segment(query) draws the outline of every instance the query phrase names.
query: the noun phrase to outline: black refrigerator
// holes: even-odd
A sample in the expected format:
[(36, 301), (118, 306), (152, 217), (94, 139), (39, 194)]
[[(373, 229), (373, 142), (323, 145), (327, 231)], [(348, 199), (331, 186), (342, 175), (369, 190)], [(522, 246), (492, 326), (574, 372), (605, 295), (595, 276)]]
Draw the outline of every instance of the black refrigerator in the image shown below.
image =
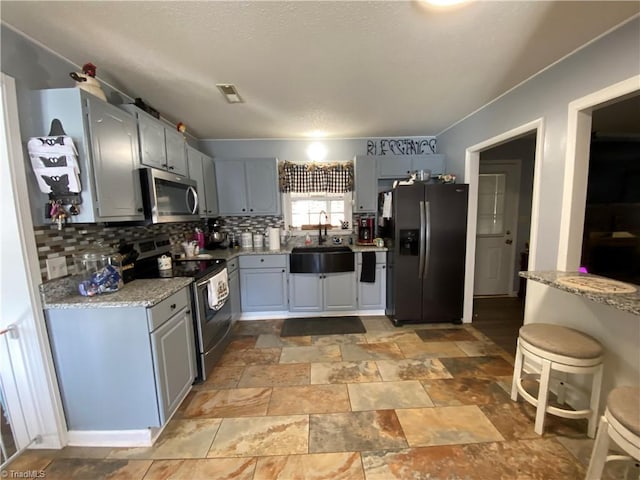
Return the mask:
[(387, 258), (387, 304), (385, 313), (396, 326), (406, 323), (437, 323), (442, 322), (461, 323), (463, 312), (468, 193), (468, 184), (441, 184), (417, 182), (411, 185), (400, 185), (389, 192), (381, 192), (379, 200), (379, 232), (389, 247)]

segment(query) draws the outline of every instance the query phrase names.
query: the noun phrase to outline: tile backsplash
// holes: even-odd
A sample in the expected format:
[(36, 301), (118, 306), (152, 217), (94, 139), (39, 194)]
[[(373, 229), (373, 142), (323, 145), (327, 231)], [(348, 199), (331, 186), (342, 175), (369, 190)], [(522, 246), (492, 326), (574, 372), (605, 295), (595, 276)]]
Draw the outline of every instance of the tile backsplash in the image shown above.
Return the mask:
[(190, 222), (141, 226), (106, 226), (102, 224), (72, 224), (63, 226), (62, 230), (58, 230), (56, 225), (38, 227), (34, 227), (40, 270), (43, 281), (47, 279), (46, 260), (50, 258), (65, 256), (69, 273), (75, 273), (73, 262), (73, 254), (86, 249), (94, 248), (101, 244), (106, 246), (118, 244), (120, 240), (131, 241), (164, 233), (169, 233), (172, 244), (178, 244), (194, 233), (196, 227), (204, 227), (204, 222)]
[[(145, 226), (106, 226), (102, 224), (69, 224), (58, 230), (56, 225), (34, 227), (40, 269), (42, 280), (47, 280), (46, 259), (51, 258), (65, 256), (69, 273), (75, 273), (73, 261), (73, 254), (86, 249), (94, 248), (101, 244), (106, 246), (119, 244), (120, 240), (132, 241), (165, 233), (169, 233), (172, 244), (177, 246), (186, 239), (191, 238), (196, 227), (202, 228), (206, 231), (206, 220), (197, 222), (160, 224)], [(245, 216), (241, 217), (222, 217), (222, 231), (238, 235), (247, 229), (253, 232), (264, 232), (267, 227), (283, 227), (284, 223), (283, 216), (266, 216), (254, 217)], [(182, 250), (176, 247), (177, 252)]]

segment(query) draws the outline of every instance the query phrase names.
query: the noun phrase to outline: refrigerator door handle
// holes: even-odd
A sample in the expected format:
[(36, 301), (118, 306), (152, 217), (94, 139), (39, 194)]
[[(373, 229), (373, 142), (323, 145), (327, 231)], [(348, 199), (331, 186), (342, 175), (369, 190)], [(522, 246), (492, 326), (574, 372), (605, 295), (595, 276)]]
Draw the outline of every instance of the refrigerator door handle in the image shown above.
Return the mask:
[(428, 270), (430, 258), (431, 234), (431, 221), (430, 202), (426, 201), (428, 202), (424, 202), (425, 217), (424, 226), (424, 234), (425, 238), (424, 245), (425, 254), (424, 255), (423, 270), (423, 274), (422, 279), (426, 278)]
[(420, 279), (424, 278), (425, 250), (425, 238), (426, 232), (425, 227), (426, 215), (425, 202), (420, 200), (419, 205), (420, 218), (419, 241), (419, 267), (418, 278)]

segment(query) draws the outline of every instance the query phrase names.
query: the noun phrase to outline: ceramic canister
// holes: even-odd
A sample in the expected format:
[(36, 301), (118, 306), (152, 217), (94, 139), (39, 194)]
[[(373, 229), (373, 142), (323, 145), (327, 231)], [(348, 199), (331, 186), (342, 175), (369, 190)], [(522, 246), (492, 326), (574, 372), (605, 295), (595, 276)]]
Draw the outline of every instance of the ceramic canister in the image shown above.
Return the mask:
[(241, 247), (244, 248), (252, 248), (253, 246), (252, 233), (250, 232), (243, 232), (241, 235)]

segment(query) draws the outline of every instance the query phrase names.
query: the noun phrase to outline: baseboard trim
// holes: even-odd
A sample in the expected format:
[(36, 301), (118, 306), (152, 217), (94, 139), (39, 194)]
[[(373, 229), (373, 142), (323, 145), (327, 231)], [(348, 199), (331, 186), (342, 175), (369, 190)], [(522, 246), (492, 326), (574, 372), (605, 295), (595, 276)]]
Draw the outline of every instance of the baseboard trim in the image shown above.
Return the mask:
[(77, 431), (71, 430), (67, 433), (69, 446), (95, 447), (151, 447), (162, 430), (159, 428), (147, 428), (149, 429), (98, 431)]
[(321, 316), (324, 317), (351, 316), (378, 316), (385, 315), (384, 309), (379, 310), (359, 310), (345, 311), (301, 312), (280, 311), (268, 312), (244, 312), (238, 320), (241, 321), (261, 320), (282, 319), (290, 318), (315, 317)]

